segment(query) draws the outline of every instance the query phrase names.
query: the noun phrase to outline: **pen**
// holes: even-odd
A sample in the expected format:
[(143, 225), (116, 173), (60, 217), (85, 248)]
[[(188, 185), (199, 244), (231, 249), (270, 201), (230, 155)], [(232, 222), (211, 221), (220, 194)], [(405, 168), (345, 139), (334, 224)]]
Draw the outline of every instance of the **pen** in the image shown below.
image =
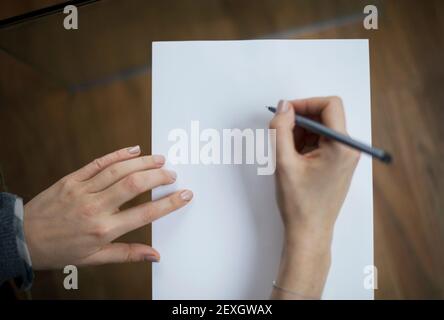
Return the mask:
[[(321, 135), (344, 144), (355, 149), (370, 155), (373, 157), (378, 159), (383, 162), (389, 164), (392, 160), (391, 155), (387, 152), (381, 149), (375, 148), (364, 143), (358, 141), (338, 132), (331, 129), (317, 122), (302, 116), (297, 115), (295, 119), (296, 125), (314, 133)], [(266, 108), (270, 111), (276, 113), (276, 107), (267, 106)]]

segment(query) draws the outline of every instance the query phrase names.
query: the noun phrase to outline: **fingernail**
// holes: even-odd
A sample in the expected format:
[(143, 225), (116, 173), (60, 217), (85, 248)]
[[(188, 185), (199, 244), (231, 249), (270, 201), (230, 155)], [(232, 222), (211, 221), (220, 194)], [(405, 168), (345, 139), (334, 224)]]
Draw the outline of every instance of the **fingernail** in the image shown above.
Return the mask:
[(144, 261), (153, 262), (159, 262), (159, 258), (157, 256), (148, 254), (149, 255), (145, 255), (144, 257)]
[(165, 160), (164, 156), (160, 155), (153, 155), (153, 161), (157, 164), (161, 165), (165, 163)]
[(130, 154), (138, 154), (140, 151), (140, 146), (138, 145), (136, 146), (130, 147), (127, 149)]
[(180, 195), (181, 199), (185, 201), (190, 201), (192, 199), (193, 195), (192, 191), (186, 190), (180, 193)]
[(171, 170), (167, 170), (168, 174), (170, 175), (172, 179), (176, 180), (177, 176), (177, 173), (176, 172)]
[(278, 109), (278, 113), (283, 113), (287, 111), (288, 111), (288, 102), (284, 100), (282, 100), (279, 102)]

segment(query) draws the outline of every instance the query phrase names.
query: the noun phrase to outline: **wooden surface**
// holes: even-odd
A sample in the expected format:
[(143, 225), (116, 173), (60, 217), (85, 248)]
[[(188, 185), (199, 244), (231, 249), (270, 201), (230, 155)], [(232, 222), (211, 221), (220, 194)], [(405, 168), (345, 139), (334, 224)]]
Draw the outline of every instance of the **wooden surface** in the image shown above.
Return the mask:
[[(210, 1), (204, 7), (189, 1), (179, 6), (174, 0), (167, 9), (160, 1), (149, 3), (156, 15), (151, 13), (147, 40), (199, 38), (239, 39), (279, 34), (292, 38), (370, 38), (373, 142), (393, 152), (395, 163), (389, 167), (374, 162), (375, 263), (379, 272), (379, 287), (375, 296), (380, 299), (444, 298), (444, 196), (444, 127), (442, 123), (444, 116), (444, 66), (441, 61), (444, 56), (444, 23), (438, 17), (444, 9), (444, 2), (437, 0), (420, 1), (406, 0), (380, 1), (380, 30), (367, 32), (360, 21), (345, 22), (334, 18), (356, 14), (367, 3), (358, 1)], [(100, 155), (120, 147), (139, 143), (147, 153), (150, 149), (150, 73), (143, 73), (73, 93), (60, 84), (73, 79), (82, 80), (71, 68), (64, 70), (63, 61), (57, 58), (63, 48), (58, 41), (47, 41), (39, 46), (31, 40), (32, 30), (14, 40), (15, 57), (0, 50), (0, 161), (9, 191), (20, 195), (27, 201), (61, 177)], [(38, 272), (32, 292), (34, 298), (150, 298), (150, 264), (141, 263), (82, 268), (79, 274), (80, 291), (65, 291), (62, 286), (62, 271)], [(99, 62), (80, 56), (89, 48), (80, 48), (70, 60), (76, 69), (95, 70), (100, 78), (105, 70), (111, 71), (126, 65), (120, 53), (110, 49), (101, 66), (93, 66)], [(125, 236), (124, 241), (148, 242), (150, 238), (149, 228), (143, 228)], [(44, 52), (55, 62), (50, 74), (60, 75), (61, 82), (51, 80), (42, 69), (51, 65), (41, 59)], [(13, 12), (19, 1), (5, 0), (0, 5), (0, 12)], [(151, 29), (176, 15), (180, 28), (163, 24), (164, 28)], [(27, 3), (35, 7), (38, 1), (21, 1), (18, 13)], [(21, 48), (26, 48), (26, 59), (20, 59)], [(136, 28), (131, 30), (142, 38), (143, 32)], [(137, 55), (132, 55), (132, 64), (140, 59)], [(134, 202), (145, 201), (150, 196), (146, 195)], [(325, 25), (317, 22), (326, 20), (333, 22)], [(100, 48), (93, 47), (91, 51), (100, 53)], [(125, 26), (125, 17), (117, 23)], [(0, 48), (4, 33), (0, 32)]]
[(19, 15), (53, 5), (63, 2), (63, 0), (37, 0), (15, 1), (8, 1), (3, 2), (0, 6), (1, 10), (0, 11), (0, 20), (6, 19), (12, 17)]

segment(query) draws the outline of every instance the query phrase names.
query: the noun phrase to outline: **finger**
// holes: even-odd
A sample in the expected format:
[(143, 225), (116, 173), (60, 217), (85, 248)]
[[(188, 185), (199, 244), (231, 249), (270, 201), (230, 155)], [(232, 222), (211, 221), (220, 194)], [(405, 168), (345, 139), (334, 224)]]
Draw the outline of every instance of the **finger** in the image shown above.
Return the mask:
[(94, 192), (102, 191), (102, 190), (118, 181), (132, 173), (145, 170), (159, 168), (165, 163), (165, 158), (160, 155), (154, 155), (152, 156), (147, 156), (139, 157), (132, 159), (115, 163), (109, 166), (88, 181), (89, 187), (88, 185), (89, 191)]
[(102, 249), (83, 260), (80, 264), (83, 265), (97, 265), (113, 263), (122, 263), (143, 261), (156, 262), (160, 261), (160, 256), (158, 252), (150, 246), (142, 244), (132, 243), (131, 244), (125, 243), (111, 243), (104, 246)]
[(295, 147), (295, 143), (293, 130), (295, 125), (294, 122), (295, 117), (293, 108), (291, 106), (287, 101), (283, 101), (281, 100), (278, 105), (277, 111), (274, 117), (270, 123), (270, 129), (276, 129), (276, 157), (278, 166), (284, 160), (294, 161), (297, 154)]
[(109, 217), (109, 223), (114, 226), (111, 230), (113, 230), (111, 236), (111, 241), (133, 230), (140, 228), (184, 206), (190, 202), (193, 197), (193, 193), (189, 190), (182, 190), (169, 195), (156, 201), (148, 202)]
[(164, 169), (150, 169), (152, 170), (141, 171), (130, 174), (113, 185), (97, 194), (105, 208), (107, 208), (109, 212), (113, 212), (123, 204), (132, 199), (140, 194), (159, 186), (173, 183), (176, 179), (176, 172)]
[(87, 180), (91, 178), (112, 164), (120, 161), (125, 160), (136, 157), (140, 154), (140, 146), (135, 146), (133, 147), (125, 148), (118, 150), (96, 159), (90, 163), (73, 173), (73, 177), (79, 181), (83, 181)]
[(343, 106), (342, 101), (339, 97), (333, 97), (325, 97), (313, 98), (298, 100), (293, 100), (289, 102), (292, 104), (297, 115), (310, 116), (320, 116), (321, 122), (328, 127), (334, 130), (338, 131), (342, 133), (346, 133), (346, 129), (345, 114)]

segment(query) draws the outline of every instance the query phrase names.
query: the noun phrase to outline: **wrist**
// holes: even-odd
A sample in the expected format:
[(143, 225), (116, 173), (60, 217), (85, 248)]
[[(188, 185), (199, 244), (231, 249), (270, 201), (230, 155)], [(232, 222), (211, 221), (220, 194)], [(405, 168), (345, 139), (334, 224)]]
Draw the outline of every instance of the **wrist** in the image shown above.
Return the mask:
[(303, 224), (301, 223), (295, 226), (290, 226), (285, 228), (284, 237), (284, 245), (287, 249), (292, 250), (300, 250), (305, 248), (310, 251), (314, 250), (319, 251), (328, 251), (330, 250), (333, 234), (333, 225), (309, 224)]
[[(296, 232), (290, 232), (286, 231), (281, 260), (278, 275), (276, 279), (278, 286), (297, 293), (302, 297), (306, 297), (312, 299), (316, 299), (321, 297), (323, 289), (330, 266), (331, 258), (331, 238), (332, 232), (307, 232), (307, 229), (303, 229)], [(278, 294), (275, 289), (272, 297), (278, 297), (292, 299), (292, 295)]]
[(299, 233), (298, 235), (286, 236), (284, 241), (282, 255), (283, 259), (289, 264), (296, 266), (301, 264), (308, 265), (321, 265), (329, 268), (331, 257), (331, 251), (332, 233), (326, 234), (325, 233), (319, 234), (313, 234)]

